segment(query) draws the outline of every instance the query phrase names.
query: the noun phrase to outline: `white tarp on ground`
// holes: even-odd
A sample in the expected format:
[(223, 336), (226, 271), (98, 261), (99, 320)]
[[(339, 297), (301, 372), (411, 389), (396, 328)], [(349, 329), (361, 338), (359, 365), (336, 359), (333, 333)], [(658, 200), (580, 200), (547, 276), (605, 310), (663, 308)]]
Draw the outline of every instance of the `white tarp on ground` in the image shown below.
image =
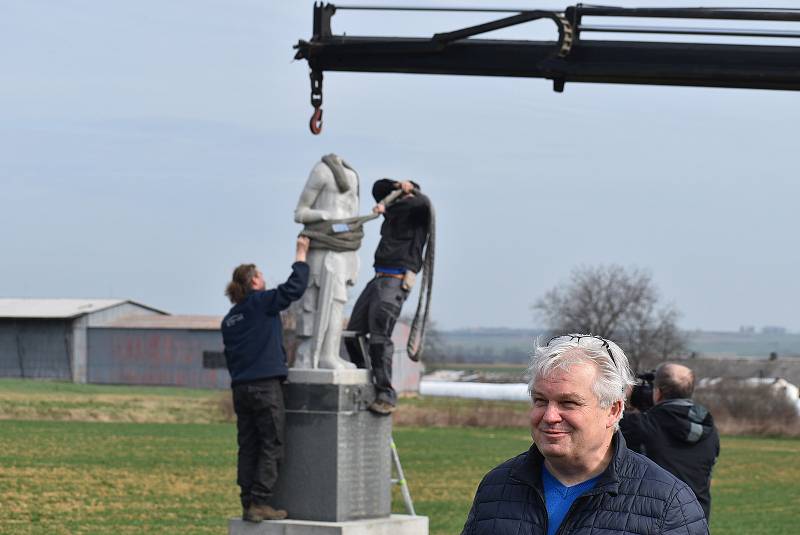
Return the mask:
[[(528, 385), (524, 383), (486, 383), (455, 381), (445, 381), (432, 378), (423, 378), (420, 384), (420, 394), (429, 396), (452, 397), (493, 400), (529, 401)], [(800, 399), (798, 399), (798, 388), (782, 379), (765, 379), (751, 378), (741, 382), (748, 385), (766, 384), (783, 393), (796, 405), (800, 414)], [(713, 385), (722, 379), (702, 379), (697, 383), (700, 388)]]
[[(795, 405), (797, 413), (800, 414), (800, 388), (782, 378), (755, 378), (735, 379), (738, 384), (754, 387), (763, 385), (767, 386), (780, 395), (784, 395), (787, 399)], [(704, 378), (698, 381), (698, 388), (708, 387), (712, 387), (721, 383), (725, 379), (717, 377), (718, 378)]]
[(441, 381), (435, 380), (431, 381), (423, 379), (420, 384), (420, 394), (430, 396), (455, 397), (492, 400), (528, 401), (530, 399), (528, 393), (528, 385), (524, 383), (486, 383)]

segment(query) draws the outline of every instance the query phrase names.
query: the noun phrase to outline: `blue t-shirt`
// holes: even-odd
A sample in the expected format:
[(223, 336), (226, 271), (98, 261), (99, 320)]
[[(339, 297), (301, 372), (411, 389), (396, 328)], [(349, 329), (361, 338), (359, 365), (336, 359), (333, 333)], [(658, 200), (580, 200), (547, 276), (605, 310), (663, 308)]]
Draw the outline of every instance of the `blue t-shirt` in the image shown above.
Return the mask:
[(375, 266), (375, 271), (377, 272), (390, 274), (401, 275), (405, 274), (406, 270), (405, 268), (390, 267), (384, 266)]
[(542, 476), (548, 520), (548, 528), (547, 535), (555, 535), (575, 499), (585, 492), (593, 488), (597, 482), (599, 476), (570, 487), (564, 485), (550, 473), (543, 464)]

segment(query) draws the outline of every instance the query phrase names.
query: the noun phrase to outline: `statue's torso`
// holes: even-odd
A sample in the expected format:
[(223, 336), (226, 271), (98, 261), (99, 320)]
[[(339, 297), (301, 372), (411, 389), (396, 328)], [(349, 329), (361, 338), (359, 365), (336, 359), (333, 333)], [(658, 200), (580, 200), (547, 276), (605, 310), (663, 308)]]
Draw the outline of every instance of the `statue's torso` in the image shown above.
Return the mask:
[[(352, 171), (345, 168), (345, 174), (349, 187), (348, 191), (340, 192), (332, 173), (325, 163), (320, 163), (314, 170), (315, 173), (319, 172), (323, 174), (321, 182), (322, 187), (311, 207), (318, 210), (323, 210), (329, 213), (329, 219), (342, 219), (358, 216), (359, 204), (358, 192), (359, 188), (357, 175)], [(319, 169), (320, 166), (325, 169)]]
[[(331, 169), (324, 162), (319, 162), (313, 169), (306, 188), (316, 188), (316, 197), (307, 208), (325, 213), (328, 220), (352, 218), (358, 216), (359, 206), (359, 187), (357, 174), (350, 169), (344, 168), (345, 174), (349, 188), (345, 192), (340, 191)], [(350, 284), (354, 284), (359, 268), (359, 260), (356, 251), (337, 252), (326, 249), (310, 249), (307, 260), (312, 272), (312, 284), (325, 271), (336, 274), (337, 278)]]

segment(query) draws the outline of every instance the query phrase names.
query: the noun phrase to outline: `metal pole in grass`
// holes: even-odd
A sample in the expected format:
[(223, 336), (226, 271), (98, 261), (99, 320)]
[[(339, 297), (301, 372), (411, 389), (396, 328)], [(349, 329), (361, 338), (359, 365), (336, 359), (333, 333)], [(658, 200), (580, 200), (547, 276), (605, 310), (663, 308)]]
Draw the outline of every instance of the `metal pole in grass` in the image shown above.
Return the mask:
[(392, 437), (391, 439), (391, 449), (393, 461), (397, 472), (398, 479), (393, 479), (390, 481), (394, 484), (396, 483), (400, 485), (401, 490), (406, 509), (409, 515), (416, 516), (412, 500), (402, 468), (396, 446)]

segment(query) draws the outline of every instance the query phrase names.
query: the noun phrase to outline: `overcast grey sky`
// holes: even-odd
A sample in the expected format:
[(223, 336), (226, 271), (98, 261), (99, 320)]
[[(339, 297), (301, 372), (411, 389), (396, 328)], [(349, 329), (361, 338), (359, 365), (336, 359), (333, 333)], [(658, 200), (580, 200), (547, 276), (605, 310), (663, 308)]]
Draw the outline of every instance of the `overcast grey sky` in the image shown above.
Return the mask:
[[(306, 62), (292, 62), (294, 42), (311, 37), (312, 1), (220, 0), (117, 1), (83, 0), (11, 0), (0, 6), (0, 229), (0, 295), (8, 297), (126, 297), (175, 313), (222, 314), (228, 309), (222, 290), (235, 264), (255, 260), (274, 285), (288, 275), (297, 231), (291, 215), (309, 171), (322, 154), (337, 152), (357, 167), (366, 191), (373, 180), (384, 176), (417, 180), (434, 201), (438, 218), (438, 246), (432, 317), (443, 327), (536, 325), (528, 305), (579, 266), (614, 262), (650, 270), (664, 298), (681, 309), (683, 328), (735, 330), (741, 325), (780, 325), (800, 331), (796, 302), (800, 291), (800, 255), (795, 234), (798, 226), (797, 134), (800, 94), (794, 92), (570, 84), (558, 95), (546, 80), (378, 74), (325, 73), (325, 131), (313, 138), (306, 127), (310, 112)], [(428, 35), (485, 20), (487, 16), (340, 12), (333, 18), (334, 32), (355, 35)], [(362, 273), (352, 299), (368, 280), (379, 226), (372, 222), (361, 252)], [(464, 1), (434, 4), (561, 8), (566, 3)], [(554, 34), (549, 22), (541, 22), (504, 34), (549, 39)], [(642, 0), (614, 5), (676, 5)], [(365, 194), (360, 205), (366, 213), (373, 203)], [(747, 5), (729, 0), (701, 5)], [(769, 6), (793, 6), (792, 2), (769, 2)]]

